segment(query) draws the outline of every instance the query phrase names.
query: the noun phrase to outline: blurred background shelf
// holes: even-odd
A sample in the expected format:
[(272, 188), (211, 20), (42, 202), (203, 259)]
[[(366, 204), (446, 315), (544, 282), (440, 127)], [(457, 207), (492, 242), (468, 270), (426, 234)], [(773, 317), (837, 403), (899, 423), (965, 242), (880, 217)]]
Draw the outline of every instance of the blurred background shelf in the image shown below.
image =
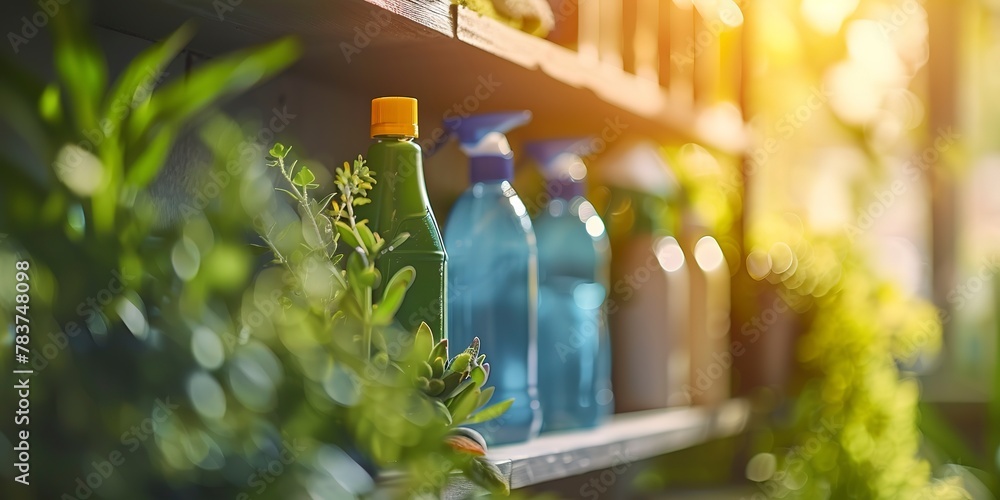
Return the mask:
[(690, 102), (682, 102), (653, 80), (644, 79), (611, 65), (585, 62), (574, 51), (514, 29), (444, 0), (293, 0), (278, 3), (265, 0), (161, 0), (140, 3), (121, 0), (95, 0), (95, 21), (101, 26), (151, 40), (161, 40), (187, 19), (196, 19), (200, 29), (190, 48), (208, 57), (292, 33), (302, 38), (305, 54), (295, 71), (364, 97), (400, 94), (419, 98), (425, 134), (438, 125), (445, 113), (529, 108), (536, 114), (530, 130), (555, 131), (562, 135), (599, 135), (608, 130), (622, 129), (657, 139), (668, 138), (699, 142), (728, 152), (740, 149), (742, 138), (722, 130), (741, 131), (741, 122), (722, 124), (708, 119)]

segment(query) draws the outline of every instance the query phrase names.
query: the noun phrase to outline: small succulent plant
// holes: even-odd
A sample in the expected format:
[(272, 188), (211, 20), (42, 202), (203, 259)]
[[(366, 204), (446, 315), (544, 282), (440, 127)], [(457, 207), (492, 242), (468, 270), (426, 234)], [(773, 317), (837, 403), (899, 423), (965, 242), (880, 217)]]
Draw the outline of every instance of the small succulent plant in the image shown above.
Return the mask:
[(494, 493), (509, 494), (509, 488), (497, 467), (486, 458), (486, 442), (479, 433), (462, 425), (484, 422), (498, 417), (508, 410), (514, 399), (509, 399), (487, 407), (494, 392), (494, 387), (483, 388), (489, 377), (490, 365), (485, 362), (486, 355), (479, 352), (480, 342), (477, 336), (466, 349), (449, 359), (447, 338), (434, 343), (432, 332), (428, 325), (422, 323), (416, 332), (412, 354), (412, 367), (418, 375), (415, 382), (420, 390), (434, 400), (435, 406), (452, 428), (446, 441), (451, 448), (468, 456), (468, 460), (458, 466), (467, 477)]
[(448, 342), (446, 338), (434, 343), (431, 329), (423, 323), (416, 332), (413, 351), (417, 386), (428, 396), (434, 399), (438, 409), (452, 425), (472, 424), (487, 421), (502, 415), (512, 404), (513, 398), (485, 408), (494, 393), (494, 387), (482, 389), (489, 377), (490, 365), (485, 362), (486, 355), (479, 353), (479, 339), (475, 338), (470, 346), (452, 358), (448, 359)]

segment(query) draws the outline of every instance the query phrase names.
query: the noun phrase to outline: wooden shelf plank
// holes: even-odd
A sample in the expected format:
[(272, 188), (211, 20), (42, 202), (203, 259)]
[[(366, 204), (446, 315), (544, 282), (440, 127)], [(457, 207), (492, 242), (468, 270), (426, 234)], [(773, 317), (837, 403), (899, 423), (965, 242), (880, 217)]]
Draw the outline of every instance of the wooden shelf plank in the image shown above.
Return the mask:
[[(596, 62), (590, 63), (581, 60), (577, 53), (543, 39), (512, 29), (492, 19), (465, 8), (457, 8), (457, 39), (489, 53), (517, 64), (528, 70), (542, 72), (554, 81), (576, 88), (589, 89), (599, 98), (628, 112), (647, 119), (658, 120), (660, 110), (668, 106), (666, 94), (655, 82), (638, 78), (618, 68)], [(685, 127), (690, 112), (677, 105), (664, 123), (678, 128)]]
[[(490, 448), (487, 457), (497, 465), (512, 490), (614, 467), (621, 464), (650, 458), (681, 450), (717, 439), (736, 435), (743, 431), (749, 418), (750, 404), (747, 400), (733, 399), (715, 407), (688, 407), (653, 410), (616, 415), (608, 422), (597, 428), (544, 435), (528, 442)], [(477, 487), (456, 473), (443, 494), (444, 499), (464, 499), (477, 492)], [(379, 477), (380, 488), (402, 494), (399, 488), (402, 483), (401, 473), (389, 472)]]
[(187, 19), (196, 18), (201, 28), (191, 46), (193, 50), (211, 56), (292, 33), (302, 38), (306, 54), (293, 70), (366, 98), (382, 95), (412, 95), (421, 101), (422, 130), (429, 133), (438, 128), (444, 115), (526, 108), (536, 113), (532, 124), (522, 132), (527, 137), (580, 135), (613, 136), (614, 132), (639, 133), (657, 140), (689, 140), (732, 151), (697, 124), (698, 112), (675, 99), (655, 83), (601, 64), (585, 64), (574, 52), (442, 0), (220, 0), (208, 3), (202, 0), (95, 0), (95, 19), (99, 25), (152, 40), (161, 39)]
[(490, 448), (488, 456), (497, 461), (510, 461), (510, 487), (514, 489), (612, 467), (617, 464), (650, 458), (686, 448), (718, 438), (734, 435), (742, 431), (746, 424), (749, 413), (749, 404), (742, 400), (733, 400), (715, 408), (693, 407), (646, 411), (617, 415), (608, 423), (597, 428), (545, 435), (527, 443)]
[[(572, 114), (571, 107), (583, 112), (590, 111), (564, 93), (567, 87), (589, 91), (592, 95), (580, 102), (601, 101), (617, 109), (633, 123), (639, 122), (639, 130), (655, 138), (660, 138), (666, 130), (673, 140), (690, 140), (728, 152), (739, 152), (745, 139), (728, 132), (724, 137), (709, 130), (697, 121), (701, 113), (694, 107), (691, 99), (679, 99), (676, 93), (659, 86), (657, 82), (628, 73), (620, 68), (581, 58), (578, 53), (534, 36), (513, 29), (497, 21), (465, 8), (456, 8), (456, 38), (485, 52), (516, 64), (529, 71), (545, 75), (534, 84), (538, 92), (545, 93), (552, 87), (551, 95), (566, 95), (549, 106), (566, 105), (561, 111)], [(740, 123), (726, 125), (727, 132), (740, 127)]]

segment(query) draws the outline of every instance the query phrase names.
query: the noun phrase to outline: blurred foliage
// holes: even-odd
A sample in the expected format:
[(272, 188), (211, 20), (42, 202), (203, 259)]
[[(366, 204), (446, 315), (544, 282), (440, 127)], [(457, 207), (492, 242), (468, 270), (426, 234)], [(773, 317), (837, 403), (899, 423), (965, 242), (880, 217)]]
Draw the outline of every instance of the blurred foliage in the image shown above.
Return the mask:
[[(31, 486), (13, 488), (13, 455), (4, 454), (2, 498), (341, 498), (373, 494), (375, 473), (390, 466), (405, 473), (391, 483), (415, 496), (434, 494), (458, 468), (497, 490), (496, 471), (475, 458), (475, 436), (455, 429), (438, 407), (483, 419), (504, 409), (494, 407), (475, 413), (484, 399), (476, 383), (487, 369), (478, 355), (474, 364), (461, 353), (447, 367), (460, 372), (461, 401), (426, 395), (416, 374), (424, 365), (410, 359), (415, 336), (391, 326), (391, 296), (356, 314), (338, 313), (345, 297), (370, 288), (349, 286), (365, 278), (384, 243), (352, 221), (326, 213), (327, 200), (308, 199), (308, 216), (275, 197), (273, 172), (261, 162), (267, 151), (259, 139), (260, 123), (238, 123), (217, 112), (217, 105), (287, 68), (301, 52), (296, 41), (287, 39), (205, 62), (183, 77), (160, 83), (163, 68), (180, 52), (193, 31), (187, 26), (141, 53), (109, 87), (106, 60), (88, 34), (82, 15), (71, 6), (52, 19), (58, 80), (45, 83), (15, 62), (1, 61), (0, 98), (4, 119), (25, 147), (0, 149), (0, 282), (14, 284), (15, 261), (30, 261), (31, 377), (30, 418)], [(284, 266), (254, 266), (269, 259), (254, 255), (250, 234), (278, 226), (284, 237), (265, 238)], [(158, 192), (155, 179), (180, 163), (190, 163), (183, 186), (182, 194)], [(345, 220), (364, 251), (351, 252), (346, 273), (337, 266), (336, 240), (347, 239), (339, 223)], [(338, 184), (358, 196), (374, 178), (358, 168), (338, 173)], [(292, 191), (304, 193), (317, 187), (309, 169), (301, 168), (288, 177)], [(14, 289), (0, 288), (0, 309), (8, 329), (13, 332)], [(9, 419), (0, 424), (0, 449), (12, 449), (19, 428)], [(12, 344), (3, 344), (0, 370), (16, 369)], [(371, 326), (371, 358), (358, 354)], [(309, 220), (330, 222), (319, 229), (302, 223)], [(352, 272), (349, 262), (359, 259), (362, 265)]]
[[(748, 477), (760, 482), (763, 492), (776, 497), (823, 498), (968, 498), (958, 479), (934, 480), (928, 462), (918, 456), (921, 438), (917, 426), (919, 389), (915, 379), (902, 373), (899, 367), (913, 362), (920, 354), (940, 348), (940, 322), (935, 307), (901, 290), (895, 283), (879, 280), (847, 238), (801, 233), (772, 225), (769, 236), (781, 235), (767, 256), (772, 268), (759, 277), (779, 282), (792, 296), (790, 306), (801, 311), (809, 309), (811, 321), (798, 346), (798, 359), (805, 374), (804, 386), (796, 399), (792, 435), (785, 439), (788, 448), (767, 466), (766, 454), (756, 456), (748, 466)], [(784, 263), (782, 253), (792, 259)]]
[[(751, 277), (780, 286), (781, 296), (806, 324), (797, 344), (798, 376), (791, 429), (779, 428), (747, 466), (747, 474), (768, 497), (826, 498), (969, 498), (961, 477), (942, 469), (933, 471), (923, 455), (918, 413), (919, 385), (909, 367), (941, 346), (941, 322), (936, 308), (918, 296), (915, 287), (888, 279), (865, 244), (882, 233), (920, 242), (920, 228), (882, 228), (900, 220), (892, 217), (874, 221), (891, 207), (878, 205), (884, 212), (872, 213), (867, 209), (888, 180), (919, 196), (925, 164), (910, 164), (940, 131), (926, 131), (924, 98), (918, 94), (929, 49), (927, 13), (919, 2), (872, 0), (825, 2), (818, 0), (763, 0), (745, 6), (756, 25), (747, 56), (758, 62), (750, 67), (747, 111), (754, 139), (743, 168), (748, 185), (746, 270)], [(957, 149), (938, 152), (944, 156), (957, 154)]]

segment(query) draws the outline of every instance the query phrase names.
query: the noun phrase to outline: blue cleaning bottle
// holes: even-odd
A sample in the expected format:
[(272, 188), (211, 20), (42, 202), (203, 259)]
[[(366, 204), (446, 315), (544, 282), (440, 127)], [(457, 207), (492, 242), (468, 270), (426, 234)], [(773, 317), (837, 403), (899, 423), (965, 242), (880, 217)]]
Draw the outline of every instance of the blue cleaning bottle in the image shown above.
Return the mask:
[(539, 255), (539, 352), (545, 355), (539, 366), (539, 398), (543, 414), (542, 432), (597, 426), (611, 412), (613, 400), (610, 380), (611, 358), (607, 324), (606, 301), (609, 285), (610, 246), (603, 221), (592, 204), (584, 197), (586, 168), (580, 156), (589, 139), (564, 139), (530, 143), (526, 149), (542, 170), (551, 200), (534, 221)]
[(538, 434), (541, 424), (541, 414), (537, 397), (537, 253), (534, 230), (525, 206), (512, 188), (513, 156), (504, 133), (531, 120), (531, 113), (527, 111), (485, 114), (445, 120), (445, 128), (458, 139), (462, 150), (470, 157), (471, 186), (462, 194), (453, 207), (445, 227), (445, 246), (449, 254), (448, 267), (449, 307), (448, 318), (449, 344), (453, 350), (464, 349), (476, 336), (496, 369), (487, 384), (495, 388), (493, 403), (514, 397), (514, 403), (501, 418), (473, 426), (491, 445), (524, 441)]

